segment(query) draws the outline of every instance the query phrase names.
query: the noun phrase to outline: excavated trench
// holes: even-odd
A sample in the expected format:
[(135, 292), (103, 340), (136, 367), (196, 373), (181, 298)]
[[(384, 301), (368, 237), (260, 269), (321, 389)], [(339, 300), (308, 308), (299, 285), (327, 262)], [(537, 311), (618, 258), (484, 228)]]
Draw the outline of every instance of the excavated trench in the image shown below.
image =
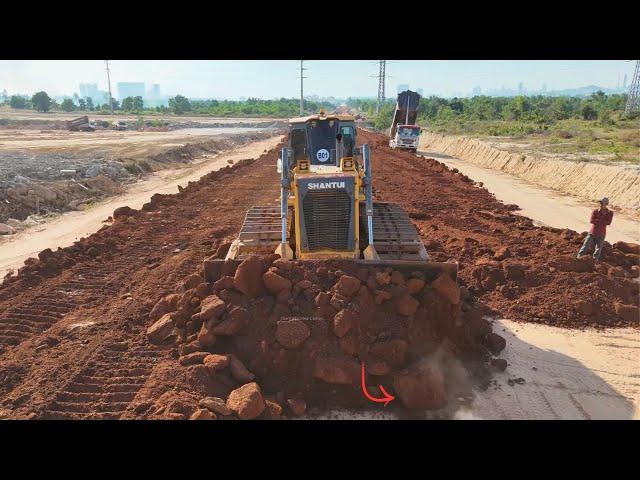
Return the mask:
[[(460, 261), (458, 285), (446, 278), (380, 268), (364, 268), (352, 262), (281, 262), (275, 257), (253, 257), (242, 263), (220, 261), (250, 206), (277, 200), (276, 150), (209, 174), (175, 195), (156, 195), (139, 211), (124, 208), (114, 211), (113, 221), (95, 234), (68, 248), (42, 252), (0, 287), (0, 418), (203, 418), (282, 418), (335, 408), (386, 409), (411, 417), (425, 409), (451, 410), (472, 401), (474, 388), (486, 388), (492, 370), (506, 367), (498, 357), (506, 342), (491, 330), (490, 315), (526, 322), (541, 322), (569, 328), (630, 326), (638, 323), (638, 245), (608, 245), (599, 264), (574, 258), (583, 235), (572, 231), (534, 227), (531, 220), (513, 213), (518, 207), (503, 204), (471, 180), (437, 162), (389, 149), (383, 136), (362, 132), (360, 140), (372, 145), (375, 199), (400, 203), (407, 210), (434, 259)], [(396, 397), (387, 407), (364, 396), (362, 378), (371, 398)]]

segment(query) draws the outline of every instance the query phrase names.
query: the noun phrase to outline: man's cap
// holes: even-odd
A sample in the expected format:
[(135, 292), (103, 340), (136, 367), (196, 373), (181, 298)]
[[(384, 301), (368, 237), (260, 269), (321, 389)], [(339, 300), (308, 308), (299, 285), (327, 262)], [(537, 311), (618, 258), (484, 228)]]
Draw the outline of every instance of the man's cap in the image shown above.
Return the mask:
[(608, 205), (609, 203), (609, 199), (607, 197), (603, 197), (605, 198), (602, 198), (599, 202), (605, 205)]

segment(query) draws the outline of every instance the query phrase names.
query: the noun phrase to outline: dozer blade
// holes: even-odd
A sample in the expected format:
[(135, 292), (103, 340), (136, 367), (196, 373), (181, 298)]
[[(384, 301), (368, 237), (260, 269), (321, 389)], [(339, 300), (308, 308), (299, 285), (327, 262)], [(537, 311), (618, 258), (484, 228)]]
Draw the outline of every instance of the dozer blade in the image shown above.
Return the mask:
[[(448, 273), (455, 281), (457, 278), (458, 264), (446, 262), (433, 262), (429, 260), (428, 254), (421, 240), (417, 231), (405, 210), (397, 204), (380, 202), (374, 202), (373, 207), (373, 247), (377, 258), (360, 260), (358, 262), (370, 265), (388, 266), (404, 272), (419, 271), (423, 272), (427, 278), (433, 279), (443, 272)], [(366, 225), (367, 220), (365, 209), (361, 207), (361, 224)]]
[(282, 232), (280, 212), (280, 207), (276, 205), (263, 205), (252, 207), (248, 210), (238, 237), (232, 244), (226, 257), (228, 259), (235, 259), (242, 260), (247, 256), (253, 254), (272, 254), (281, 242)]

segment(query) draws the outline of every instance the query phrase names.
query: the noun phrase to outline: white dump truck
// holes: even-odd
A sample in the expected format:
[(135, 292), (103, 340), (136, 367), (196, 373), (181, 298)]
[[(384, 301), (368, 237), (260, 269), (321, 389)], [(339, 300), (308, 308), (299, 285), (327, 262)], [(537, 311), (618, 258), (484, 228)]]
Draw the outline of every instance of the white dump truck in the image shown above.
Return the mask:
[(407, 90), (398, 94), (396, 106), (392, 123), (389, 134), (390, 138), (389, 145), (392, 148), (398, 148), (407, 149), (413, 152), (417, 151), (421, 129), (416, 123), (419, 103), (421, 96), (416, 92)]

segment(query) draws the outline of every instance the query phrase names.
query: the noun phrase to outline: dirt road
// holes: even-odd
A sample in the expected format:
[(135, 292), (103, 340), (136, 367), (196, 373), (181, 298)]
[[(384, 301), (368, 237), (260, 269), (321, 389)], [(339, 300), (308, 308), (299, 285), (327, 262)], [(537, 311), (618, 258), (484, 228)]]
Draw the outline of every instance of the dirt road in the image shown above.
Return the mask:
[[(595, 205), (578, 198), (560, 194), (556, 191), (537, 186), (513, 176), (499, 171), (487, 169), (440, 153), (421, 151), (419, 154), (436, 159), (450, 167), (455, 168), (476, 181), (480, 182), (500, 200), (506, 203), (517, 204), (520, 208), (520, 213), (531, 218), (539, 224), (557, 228), (567, 228), (580, 232), (587, 230), (589, 216)], [(607, 240), (612, 243), (620, 241), (640, 243), (640, 221), (630, 216), (617, 211), (612, 225), (607, 228)]]
[[(174, 347), (150, 345), (145, 334), (151, 308), (223, 244), (236, 235), (249, 206), (277, 201), (276, 148), (254, 161), (239, 162), (232, 168), (211, 173), (176, 195), (154, 196), (145, 211), (119, 220), (61, 252), (40, 252), (40, 260), (24, 268), (19, 276), (3, 283), (0, 291), (0, 418), (141, 418), (186, 374)], [(623, 335), (630, 346), (637, 340), (637, 330), (628, 330), (636, 319), (621, 315), (613, 304), (627, 306), (625, 312), (638, 312), (637, 281), (632, 279), (632, 259), (616, 251), (607, 251), (599, 267), (573, 259), (580, 236), (572, 232), (534, 226), (528, 218), (512, 214), (513, 208), (497, 201), (489, 192), (437, 162), (389, 149), (383, 136), (363, 132), (361, 140), (372, 144), (374, 191), (377, 200), (398, 202), (405, 207), (434, 259), (460, 261), (459, 283), (494, 315), (535, 325), (544, 333), (545, 323), (565, 327), (610, 327), (605, 335)], [(602, 358), (617, 350), (603, 347), (592, 365), (583, 357), (585, 368), (608, 370), (601, 378), (608, 383), (619, 376), (618, 391), (625, 382), (631, 387), (622, 394), (638, 397), (630, 375), (632, 347), (619, 353), (608, 365)], [(505, 375), (518, 374), (541, 384), (553, 382), (554, 369), (521, 354), (512, 359)], [(584, 407), (592, 401), (585, 391), (605, 392), (606, 401), (616, 396), (600, 384), (565, 385), (589, 415), (629, 413), (628, 404), (607, 409)], [(478, 416), (504, 416), (494, 408), (491, 397), (480, 398)], [(519, 371), (530, 366), (550, 373), (540, 380)], [(517, 339), (508, 338), (506, 354), (521, 352)], [(560, 340), (541, 349), (562, 348)], [(562, 369), (562, 375), (571, 376), (576, 369)]]
[(198, 180), (205, 174), (246, 158), (256, 158), (266, 150), (272, 150), (280, 141), (281, 137), (274, 137), (269, 139), (248, 144), (218, 155), (205, 155), (188, 167), (177, 169), (162, 170), (141, 181), (129, 186), (126, 193), (109, 199), (84, 211), (67, 212), (49, 223), (30, 228), (10, 237), (3, 238), (0, 244), (0, 278), (10, 270), (17, 270), (27, 258), (47, 248), (68, 247), (80, 238), (88, 236), (97, 231), (102, 226), (105, 219), (110, 216), (115, 209), (126, 205), (138, 209), (156, 193), (164, 194), (177, 193), (178, 186), (185, 187), (189, 182)]

